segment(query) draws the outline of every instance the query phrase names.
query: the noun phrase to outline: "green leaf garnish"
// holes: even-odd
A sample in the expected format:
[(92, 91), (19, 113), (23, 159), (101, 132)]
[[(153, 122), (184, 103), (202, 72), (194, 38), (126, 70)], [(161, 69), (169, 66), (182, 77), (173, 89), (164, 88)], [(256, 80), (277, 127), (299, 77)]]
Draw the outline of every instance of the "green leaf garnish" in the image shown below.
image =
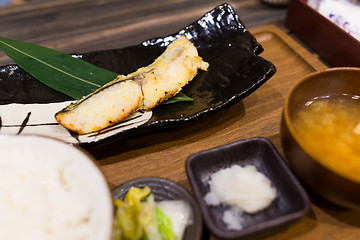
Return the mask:
[(76, 99), (79, 99), (83, 96), (88, 94), (108, 82), (116, 78), (117, 74), (90, 64), (80, 59), (75, 58), (70, 55), (52, 49), (29, 43), (8, 39), (0, 37), (0, 47), (8, 57), (9, 57), (19, 66), (34, 77), (46, 85), (56, 90)]
[(178, 94), (173, 97), (166, 100), (161, 104), (168, 104), (178, 102), (192, 102), (195, 100), (182, 93), (183, 92), (179, 92)]
[[(0, 49), (19, 66), (31, 75), (46, 85), (58, 91), (75, 99), (79, 99), (112, 80), (116, 78), (118, 74), (96, 66), (85, 61), (72, 56), (52, 49), (37, 45), (20, 41), (0, 37)], [(172, 98), (167, 100), (162, 104), (167, 104), (182, 101), (194, 101), (181, 92)]]

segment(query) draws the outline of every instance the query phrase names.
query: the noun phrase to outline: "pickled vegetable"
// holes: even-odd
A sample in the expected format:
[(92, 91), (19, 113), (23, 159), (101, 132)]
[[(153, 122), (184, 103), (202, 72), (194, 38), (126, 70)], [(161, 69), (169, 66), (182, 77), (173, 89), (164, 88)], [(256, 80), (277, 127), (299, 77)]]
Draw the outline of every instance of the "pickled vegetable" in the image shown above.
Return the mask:
[[(143, 189), (134, 187), (130, 189), (123, 200), (115, 199), (114, 203), (116, 208), (115, 225), (115, 240), (178, 240), (182, 239), (183, 234), (190, 218), (190, 208), (187, 203), (186, 203), (181, 200), (175, 200), (163, 201), (159, 203), (166, 203), (171, 202), (172, 207), (169, 211), (169, 207), (164, 207), (165, 211), (162, 210), (163, 207), (158, 207), (150, 188), (146, 186)], [(180, 212), (173, 211), (174, 207)]]

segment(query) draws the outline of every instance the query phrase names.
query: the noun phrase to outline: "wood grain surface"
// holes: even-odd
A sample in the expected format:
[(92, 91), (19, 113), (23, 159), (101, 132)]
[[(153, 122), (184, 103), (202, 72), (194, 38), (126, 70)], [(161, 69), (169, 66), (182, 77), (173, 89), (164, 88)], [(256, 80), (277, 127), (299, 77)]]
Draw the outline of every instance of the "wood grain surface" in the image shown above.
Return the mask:
[[(204, 13), (225, 2), (217, 0), (173, 0), (169, 1), (161, 0), (83, 0), (44, 0), (37, 2), (32, 2), (28, 4), (0, 8), (0, 36), (42, 45), (69, 53), (75, 53), (118, 48), (137, 44), (145, 40), (153, 37), (166, 36), (199, 19)], [(282, 8), (270, 8), (256, 0), (238, 0), (229, 2), (249, 28), (279, 21), (283, 22), (286, 9)], [(0, 53), (0, 66), (11, 62), (7, 57)]]
[[(286, 15), (286, 8), (269, 7), (258, 0), (228, 0), (242, 20), (266, 50), (260, 55), (273, 62), (278, 72), (266, 83), (244, 100), (205, 119), (200, 120), (189, 126), (175, 129), (164, 130), (126, 139), (108, 147), (93, 152), (108, 181), (111, 188), (133, 178), (148, 176), (159, 176), (175, 181), (191, 192), (185, 170), (185, 161), (191, 154), (221, 145), (252, 137), (265, 137), (271, 141), (282, 155), (279, 132), (280, 118), (285, 97), (291, 88), (306, 74), (328, 67), (319, 60), (316, 54), (310, 52), (306, 46), (295, 40), (283, 25)], [(170, 1), (160, 0), (92, 0), (52, 0), (0, 8), (0, 36), (34, 43), (53, 48), (64, 52), (73, 53), (119, 48), (137, 44), (148, 38), (168, 35), (195, 21), (205, 13), (224, 2), (215, 0), (174, 0)], [(309, 191), (312, 202), (311, 212), (298, 222), (292, 225), (286, 230), (268, 238), (276, 240), (289, 239), (360, 239), (360, 214), (334, 206)], [(0, 52), (0, 65), (4, 65), (12, 62), (4, 54)]]

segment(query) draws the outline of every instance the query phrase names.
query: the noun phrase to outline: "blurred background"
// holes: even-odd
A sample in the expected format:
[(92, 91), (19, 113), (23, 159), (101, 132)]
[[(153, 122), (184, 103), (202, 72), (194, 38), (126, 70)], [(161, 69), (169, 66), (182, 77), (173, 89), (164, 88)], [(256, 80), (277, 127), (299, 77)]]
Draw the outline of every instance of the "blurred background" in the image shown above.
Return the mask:
[(38, 0), (0, 0), (0, 6), (13, 5), (21, 4), (23, 3), (35, 1), (40, 1)]

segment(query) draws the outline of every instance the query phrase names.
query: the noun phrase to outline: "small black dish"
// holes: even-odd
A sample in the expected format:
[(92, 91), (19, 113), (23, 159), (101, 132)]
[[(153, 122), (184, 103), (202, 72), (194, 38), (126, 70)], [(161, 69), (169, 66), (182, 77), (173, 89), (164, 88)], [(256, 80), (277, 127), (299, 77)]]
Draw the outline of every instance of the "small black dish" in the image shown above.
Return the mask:
[[(236, 142), (197, 153), (189, 157), (186, 163), (186, 169), (189, 180), (203, 215), (205, 223), (211, 232), (219, 239), (261, 239), (282, 230), (306, 214), (310, 208), (310, 202), (306, 193), (275, 148), (270, 141), (264, 138), (253, 138)], [(277, 191), (277, 197), (268, 208), (255, 214), (244, 214), (243, 230), (228, 230), (221, 219), (226, 206), (211, 207), (207, 205), (203, 198), (209, 190), (208, 182), (212, 174), (220, 169), (229, 167), (235, 164), (242, 166), (253, 165), (269, 179)]]
[(151, 189), (151, 191), (154, 195), (156, 201), (171, 200), (182, 200), (188, 203), (192, 210), (192, 223), (188, 225), (183, 236), (183, 240), (200, 240), (202, 236), (202, 228), (203, 230), (202, 218), (200, 210), (195, 200), (183, 187), (176, 183), (167, 179), (155, 177), (145, 177), (131, 180), (113, 189), (113, 197), (114, 199), (118, 198), (123, 200), (127, 192), (133, 187), (137, 187), (142, 188), (148, 185)]

